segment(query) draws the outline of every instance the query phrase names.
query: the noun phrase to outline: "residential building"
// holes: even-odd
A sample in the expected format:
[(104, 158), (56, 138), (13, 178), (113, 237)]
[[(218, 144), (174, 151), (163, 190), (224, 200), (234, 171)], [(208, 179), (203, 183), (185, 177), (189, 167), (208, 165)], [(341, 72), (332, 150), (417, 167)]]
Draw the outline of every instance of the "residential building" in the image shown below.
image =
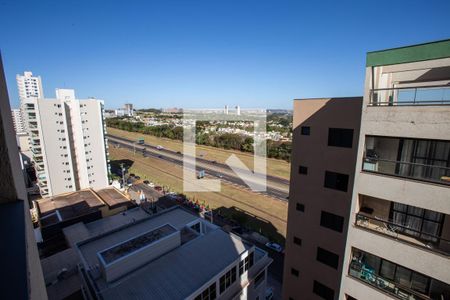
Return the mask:
[(133, 104), (129, 103), (126, 103), (124, 106), (124, 108), (126, 115), (130, 116), (130, 117), (134, 115), (134, 113)]
[(349, 215), (351, 204), (354, 168), (357, 154), (362, 102), (362, 97), (334, 98), (302, 99), (294, 101), (293, 124), (293, 143), (288, 213), (283, 282), (283, 299), (336, 299), (339, 293)]
[(46, 291), (43, 276), (33, 232), (29, 210), (28, 200), (23, 175), (20, 164), (18, 148), (12, 120), (11, 111), (2, 61), (0, 56), (0, 171), (0, 218), (1, 222), (0, 231), (1, 238), (0, 259), (2, 270), (0, 274), (0, 289), (2, 299), (47, 299)]
[(86, 299), (197, 299), (264, 299), (266, 290), (267, 268), (272, 261), (266, 252), (232, 234), (177, 206), (147, 217), (130, 222), (120, 227), (89, 238), (75, 244), (76, 251), (80, 257), (80, 272), (83, 284), (82, 290)]
[(429, 43), (367, 53), (363, 107), (351, 211), (339, 299), (450, 299), (450, 40)]
[(20, 109), (12, 109), (11, 111), (14, 129), (17, 135), (25, 132), (24, 124), (22, 116), (21, 111)]
[[(25, 71), (23, 75), (16, 74), (16, 79), (20, 104), (20, 111), (22, 118), (24, 132), (29, 133), (28, 131), (27, 122), (25, 122), (25, 113), (23, 105), (23, 101), (28, 98), (32, 97), (39, 98), (44, 98), (44, 94), (42, 85), (42, 81), (40, 76), (33, 76), (33, 73), (30, 71)], [(24, 151), (26, 149), (21, 149)]]
[(29, 130), (31, 147), (39, 185), (42, 196), (50, 196), (92, 187), (98, 189), (107, 187), (109, 183), (108, 145), (105, 137), (106, 129), (104, 114), (104, 104), (102, 100), (92, 99), (80, 100), (76, 99), (74, 90), (66, 89), (56, 89), (56, 99), (27, 98), (22, 101), (25, 114), (25, 121)]

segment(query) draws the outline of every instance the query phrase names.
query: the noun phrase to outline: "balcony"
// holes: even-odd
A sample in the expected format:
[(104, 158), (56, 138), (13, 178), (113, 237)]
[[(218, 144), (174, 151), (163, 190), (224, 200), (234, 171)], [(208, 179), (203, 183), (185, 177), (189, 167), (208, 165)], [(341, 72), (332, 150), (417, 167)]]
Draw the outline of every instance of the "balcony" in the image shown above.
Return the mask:
[(450, 216), (442, 213), (413, 206), (385, 200), (364, 195), (359, 195), (359, 208), (356, 214), (355, 225), (359, 227), (387, 237), (407, 243), (413, 246), (419, 247), (425, 250), (441, 254), (441, 255), (450, 256)]
[(395, 106), (418, 105), (450, 105), (450, 85), (432, 85), (430, 86), (407, 87), (372, 89), (370, 93), (370, 99), (369, 106)]
[(379, 257), (353, 247), (352, 252), (352, 257), (348, 273), (352, 277), (396, 298), (401, 299), (421, 299), (425, 300), (432, 299), (441, 300), (450, 299), (450, 285), (430, 277), (414, 271)]
[(447, 185), (450, 185), (450, 141), (398, 138), (371, 136), (366, 136), (365, 149), (362, 170), (365, 171), (413, 179)]

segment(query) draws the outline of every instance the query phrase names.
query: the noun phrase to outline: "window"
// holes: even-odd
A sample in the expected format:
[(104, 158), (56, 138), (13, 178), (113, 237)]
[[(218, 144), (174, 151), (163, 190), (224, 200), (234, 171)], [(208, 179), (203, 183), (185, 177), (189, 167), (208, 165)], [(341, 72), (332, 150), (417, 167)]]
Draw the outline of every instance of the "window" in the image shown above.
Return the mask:
[(390, 217), (393, 223), (397, 224), (404, 227), (396, 227), (396, 231), (400, 231), (405, 234), (423, 240), (433, 242), (438, 242), (438, 236), (440, 236), (444, 219), (444, 215), (438, 212), (433, 211), (413, 206), (392, 202), (390, 214)]
[(299, 166), (299, 174), (302, 174), (307, 175), (308, 169), (307, 167), (303, 166)]
[(349, 176), (348, 175), (334, 172), (327, 171), (325, 172), (324, 187), (341, 191), (347, 192)]
[(353, 136), (353, 129), (330, 128), (329, 128), (328, 139), (328, 146), (342, 147), (347, 148), (352, 148)]
[(302, 245), (302, 240), (299, 238), (294, 236), (293, 241), (294, 243), (300, 246)]
[(323, 211), (322, 210), (321, 215), (320, 225), (327, 228), (338, 232), (342, 232), (343, 231), (344, 219), (343, 217), (327, 212)]
[(296, 277), (299, 277), (299, 271), (297, 269), (293, 268), (291, 268), (291, 274)]
[(303, 212), (305, 211), (305, 207), (304, 204), (298, 203), (296, 203), (296, 210)]
[(308, 126), (302, 126), (301, 129), (301, 135), (308, 135), (309, 137), (310, 133), (310, 127)]
[(357, 299), (351, 296), (346, 294), (346, 296), (345, 294), (346, 300), (357, 300)]
[(252, 252), (250, 253), (249, 253), (247, 257), (239, 262), (239, 276), (240, 276), (249, 269), (253, 266), (254, 258), (254, 253)]
[(216, 284), (215, 282), (212, 284), (196, 297), (195, 296), (194, 300), (212, 300), (216, 299)]
[(314, 280), (313, 287), (313, 292), (317, 295), (326, 300), (333, 300), (334, 298), (334, 290), (326, 286), (319, 282)]
[(220, 294), (221, 294), (236, 281), (236, 266), (234, 266), (220, 278)]
[(338, 267), (339, 261), (339, 257), (338, 255), (334, 253), (319, 247), (317, 249), (317, 255), (316, 257), (317, 261), (318, 261), (335, 269), (339, 268)]
[(254, 286), (255, 288), (259, 286), (259, 285), (265, 278), (265, 271), (262, 271), (261, 273), (257, 275), (255, 279)]

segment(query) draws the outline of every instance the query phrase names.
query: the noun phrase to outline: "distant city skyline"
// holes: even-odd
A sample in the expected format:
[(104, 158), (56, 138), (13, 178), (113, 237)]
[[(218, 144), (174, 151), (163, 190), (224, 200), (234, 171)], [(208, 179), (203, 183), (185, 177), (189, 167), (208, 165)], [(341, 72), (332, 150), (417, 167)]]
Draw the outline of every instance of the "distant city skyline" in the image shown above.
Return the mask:
[(243, 108), (252, 107), (291, 109), (293, 98), (355, 96), (362, 95), (366, 52), (450, 38), (450, 1), (434, 1), (430, 3), (411, 1), (405, 3), (386, 1), (377, 2), (377, 9), (368, 3), (350, 2), (305, 3), (301, 2), (235, 1), (220, 2), (202, 1), (169, 1), (162, 3), (76, 3), (43, 1), (26, 3), (15, 1), (3, 1), (0, 5), (0, 33), (3, 41), (1, 48), (12, 106), (17, 108), (19, 103), (15, 79), (16, 75), (28, 71), (42, 77), (44, 94), (53, 94), (56, 88), (73, 88), (81, 98), (94, 97), (104, 99), (106, 108), (122, 107), (124, 103), (133, 103), (136, 108), (158, 108), (175, 107), (196, 108), (210, 106), (239, 105)]

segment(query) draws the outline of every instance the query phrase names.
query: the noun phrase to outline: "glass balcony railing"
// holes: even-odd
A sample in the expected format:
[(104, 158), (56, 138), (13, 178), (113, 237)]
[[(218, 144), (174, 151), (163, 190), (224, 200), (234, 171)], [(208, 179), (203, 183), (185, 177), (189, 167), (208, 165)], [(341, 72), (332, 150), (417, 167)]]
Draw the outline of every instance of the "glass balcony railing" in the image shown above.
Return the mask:
[(372, 217), (362, 213), (357, 213), (356, 218), (355, 225), (387, 236), (425, 249), (445, 255), (450, 256), (450, 240), (412, 228), (411, 226), (406, 226), (379, 218), (380, 217)]
[(443, 184), (450, 185), (450, 168), (445, 166), (424, 164), (409, 162), (390, 160), (365, 156), (362, 169), (365, 171), (374, 172), (383, 174), (396, 176)]
[(398, 299), (412, 300), (416, 299), (427, 300), (446, 300), (450, 299), (450, 286), (445, 283), (392, 262), (385, 259), (355, 248), (352, 248), (352, 258), (348, 272), (350, 276)]
[(390, 106), (413, 105), (450, 105), (450, 85), (434, 85), (432, 86), (408, 87), (394, 88), (372, 89), (371, 92), (369, 106)]

